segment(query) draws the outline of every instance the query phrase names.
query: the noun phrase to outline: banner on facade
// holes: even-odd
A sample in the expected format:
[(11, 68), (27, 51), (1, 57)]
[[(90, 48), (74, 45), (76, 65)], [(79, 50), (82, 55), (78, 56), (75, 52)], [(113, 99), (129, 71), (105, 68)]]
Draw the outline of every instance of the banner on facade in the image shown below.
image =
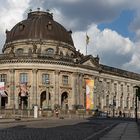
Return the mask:
[(86, 109), (91, 109), (89, 110), (93, 109), (94, 105), (93, 107), (94, 100), (93, 102), (93, 96), (94, 84), (94, 80), (86, 80)]
[(20, 86), (20, 96), (23, 97), (27, 96), (27, 84), (25, 83), (21, 83)]
[(7, 97), (7, 95), (5, 91), (5, 89), (4, 82), (0, 82), (0, 95), (3, 97)]

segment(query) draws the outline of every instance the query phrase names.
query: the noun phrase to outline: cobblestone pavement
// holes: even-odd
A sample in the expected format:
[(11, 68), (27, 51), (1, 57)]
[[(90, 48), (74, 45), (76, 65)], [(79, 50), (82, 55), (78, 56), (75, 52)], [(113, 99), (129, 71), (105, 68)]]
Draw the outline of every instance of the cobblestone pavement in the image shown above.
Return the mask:
[(74, 120), (70, 119), (66, 119), (62, 120), (58, 119), (53, 120), (49, 119), (51, 120), (47, 120), (32, 122), (25, 122), (13, 123), (9, 123), (1, 124), (0, 127), (0, 140), (87, 140), (91, 137), (88, 136), (92, 136), (98, 132), (102, 131), (105, 128), (115, 123), (113, 121), (93, 119), (89, 120), (80, 120), (76, 119)]

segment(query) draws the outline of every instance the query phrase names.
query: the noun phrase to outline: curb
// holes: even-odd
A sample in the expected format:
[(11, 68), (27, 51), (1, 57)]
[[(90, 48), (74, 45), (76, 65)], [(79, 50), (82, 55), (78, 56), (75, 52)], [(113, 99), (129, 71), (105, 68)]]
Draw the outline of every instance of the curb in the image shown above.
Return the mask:
[[(118, 125), (118, 123), (114, 123), (114, 124), (112, 124), (111, 126), (109, 126), (87, 137), (87, 138), (85, 138), (84, 140), (90, 140), (94, 138), (94, 140), (96, 140), (97, 139), (98, 140), (99, 138), (103, 137), (106, 133), (109, 132), (111, 129), (114, 128), (116, 125)], [(94, 137), (95, 137), (95, 138)]]

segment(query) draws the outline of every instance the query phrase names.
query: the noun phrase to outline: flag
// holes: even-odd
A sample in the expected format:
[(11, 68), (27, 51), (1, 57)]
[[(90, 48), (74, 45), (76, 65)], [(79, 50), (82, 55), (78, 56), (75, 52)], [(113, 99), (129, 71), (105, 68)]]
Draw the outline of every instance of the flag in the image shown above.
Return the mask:
[(86, 45), (90, 44), (89, 43), (89, 37), (86, 33)]
[(0, 82), (0, 96), (5, 97), (7, 97), (7, 93), (3, 90), (5, 90), (4, 82)]

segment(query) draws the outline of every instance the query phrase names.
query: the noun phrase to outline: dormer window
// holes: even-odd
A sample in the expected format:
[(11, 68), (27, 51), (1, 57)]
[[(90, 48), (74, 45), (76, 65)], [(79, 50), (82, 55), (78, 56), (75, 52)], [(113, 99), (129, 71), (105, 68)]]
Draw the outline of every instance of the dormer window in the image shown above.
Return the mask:
[(50, 20), (47, 25), (47, 29), (50, 30), (52, 30), (52, 24)]
[(25, 24), (24, 26), (21, 22), (19, 25), (19, 30), (22, 31), (24, 30)]

